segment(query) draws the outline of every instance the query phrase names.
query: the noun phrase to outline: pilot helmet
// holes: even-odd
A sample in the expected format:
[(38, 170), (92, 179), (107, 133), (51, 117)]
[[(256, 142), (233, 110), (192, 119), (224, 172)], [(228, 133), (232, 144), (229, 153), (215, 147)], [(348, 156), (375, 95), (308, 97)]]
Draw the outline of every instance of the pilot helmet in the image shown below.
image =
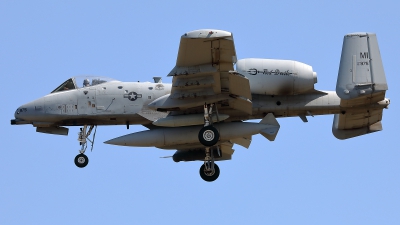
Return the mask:
[(89, 79), (85, 79), (83, 83), (83, 86), (90, 86), (90, 82)]

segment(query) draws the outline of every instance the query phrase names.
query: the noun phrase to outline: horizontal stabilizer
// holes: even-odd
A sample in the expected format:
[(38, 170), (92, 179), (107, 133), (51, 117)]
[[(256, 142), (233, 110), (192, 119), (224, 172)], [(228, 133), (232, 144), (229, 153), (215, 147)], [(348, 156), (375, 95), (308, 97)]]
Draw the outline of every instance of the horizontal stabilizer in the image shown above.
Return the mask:
[(374, 110), (376, 115), (367, 116), (363, 114), (353, 114), (350, 118), (346, 118), (344, 115), (338, 114), (334, 115), (334, 120), (332, 128), (332, 132), (336, 138), (341, 139), (339, 140), (347, 139), (375, 132), (382, 130), (382, 126), (381, 122), (382, 116), (382, 110)]
[(376, 35), (372, 33), (354, 33), (345, 35), (343, 43), (342, 51), (339, 70), (336, 89), (337, 95), (343, 100), (348, 100), (362, 97), (366, 98), (375, 93), (384, 92), (389, 89), (388, 88), (382, 62)]
[(260, 122), (260, 124), (267, 124), (271, 126), (260, 131), (260, 135), (261, 134), (266, 138), (271, 141), (274, 141), (279, 130), (280, 126), (278, 122), (272, 113), (268, 113)]

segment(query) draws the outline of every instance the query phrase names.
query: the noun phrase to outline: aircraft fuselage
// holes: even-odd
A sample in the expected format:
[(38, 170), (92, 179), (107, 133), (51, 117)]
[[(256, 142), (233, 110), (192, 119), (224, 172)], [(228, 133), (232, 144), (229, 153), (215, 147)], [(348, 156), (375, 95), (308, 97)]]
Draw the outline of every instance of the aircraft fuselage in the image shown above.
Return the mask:
[[(32, 124), (37, 127), (56, 126), (80, 126), (85, 124), (104, 125), (149, 124), (152, 120), (146, 119), (146, 115), (157, 114), (157, 112), (146, 108), (147, 104), (158, 98), (170, 93), (171, 88), (171, 84), (162, 83), (138, 82), (126, 82), (115, 81), (93, 86), (53, 93), (23, 105), (16, 110), (14, 124)], [(299, 116), (303, 118), (306, 116), (314, 115), (337, 114), (344, 110), (350, 110), (340, 106), (340, 99), (334, 91), (316, 91), (314, 92), (297, 95), (264, 95), (252, 94), (253, 110), (253, 115), (248, 115), (240, 111), (221, 105), (218, 111), (222, 114), (226, 114), (230, 116), (226, 121), (236, 121), (252, 119), (261, 119), (268, 113), (272, 113), (277, 117), (288, 117)], [(384, 103), (380, 104), (375, 103), (375, 105), (363, 106), (362, 109), (369, 108), (383, 108), (388, 105)], [(203, 113), (200, 108), (197, 112), (194, 109), (193, 113)], [(354, 106), (351, 110), (358, 110)]]
[(153, 100), (170, 92), (171, 84), (154, 83), (146, 82), (142, 83), (138, 82), (127, 82), (113, 81), (107, 83), (70, 90), (52, 93), (43, 97), (21, 106), (15, 113), (15, 124), (32, 124), (35, 126), (50, 126), (59, 125), (70, 126), (88, 124), (104, 125), (133, 124), (142, 124), (147, 121), (144, 117), (138, 115), (139, 112), (143, 111), (143, 107)]

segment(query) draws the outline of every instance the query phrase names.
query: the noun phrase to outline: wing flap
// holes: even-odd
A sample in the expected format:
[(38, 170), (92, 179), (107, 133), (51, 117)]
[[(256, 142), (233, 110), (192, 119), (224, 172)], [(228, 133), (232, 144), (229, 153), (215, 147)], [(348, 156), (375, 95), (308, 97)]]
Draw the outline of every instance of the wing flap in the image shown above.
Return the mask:
[(202, 75), (201, 74), (213, 73), (218, 71), (217, 68), (212, 65), (213, 64), (208, 63), (208, 64), (201, 65), (185, 66), (176, 66), (172, 69), (168, 75), (169, 76), (190, 75), (198, 74)]
[(252, 102), (250, 100), (241, 98), (234, 98), (229, 100), (229, 107), (230, 107), (237, 110), (245, 112), (250, 115), (252, 114)]
[(249, 80), (245, 77), (239, 75), (233, 74), (229, 74), (229, 92), (234, 95), (241, 96), (247, 99), (251, 100), (252, 96), (251, 95)]

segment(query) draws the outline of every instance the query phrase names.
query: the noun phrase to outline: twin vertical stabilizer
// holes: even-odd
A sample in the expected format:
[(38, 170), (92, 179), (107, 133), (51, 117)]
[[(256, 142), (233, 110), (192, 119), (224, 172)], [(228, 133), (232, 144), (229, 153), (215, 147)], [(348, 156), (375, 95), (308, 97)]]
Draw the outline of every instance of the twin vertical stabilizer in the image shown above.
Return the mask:
[(340, 99), (341, 114), (335, 115), (332, 130), (335, 137), (339, 139), (346, 139), (382, 130), (381, 119), (382, 121), (383, 108), (388, 106), (390, 101), (385, 98), (385, 93), (388, 88), (382, 62), (377, 40), (376, 35), (372, 33), (353, 33), (345, 35), (344, 39), (336, 88), (336, 92)]
[(337, 95), (342, 99), (347, 100), (369, 95), (371, 94), (388, 90), (387, 84), (377, 40), (376, 35), (372, 33), (354, 33), (345, 35), (343, 43), (342, 51), (336, 89)]

